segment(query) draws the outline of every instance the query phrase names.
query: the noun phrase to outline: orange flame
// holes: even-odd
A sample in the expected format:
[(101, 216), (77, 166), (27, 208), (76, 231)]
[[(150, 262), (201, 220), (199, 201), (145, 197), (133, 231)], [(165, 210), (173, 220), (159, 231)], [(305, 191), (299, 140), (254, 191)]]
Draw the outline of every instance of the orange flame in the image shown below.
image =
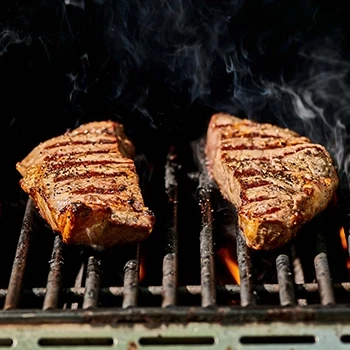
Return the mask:
[[(344, 227), (341, 227), (339, 231), (341, 242), (341, 244), (345, 252), (349, 251), (348, 250), (348, 245), (345, 232)], [(347, 254), (347, 268), (350, 273), (350, 258)]]
[(345, 232), (344, 227), (341, 227), (339, 232), (342, 246), (344, 250), (347, 250), (347, 244)]
[(143, 254), (140, 258), (139, 269), (139, 282), (142, 282), (144, 280), (146, 272), (145, 269), (145, 263)]
[(231, 274), (233, 278), (238, 285), (240, 284), (240, 277), (239, 268), (236, 259), (231, 255), (230, 250), (224, 247), (218, 250), (218, 255), (220, 256), (222, 260), (225, 264), (228, 270)]

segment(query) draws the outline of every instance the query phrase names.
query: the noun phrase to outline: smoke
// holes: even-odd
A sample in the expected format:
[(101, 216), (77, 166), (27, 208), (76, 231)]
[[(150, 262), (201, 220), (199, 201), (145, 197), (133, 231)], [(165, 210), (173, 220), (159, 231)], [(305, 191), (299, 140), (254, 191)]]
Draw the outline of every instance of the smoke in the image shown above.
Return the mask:
[[(349, 155), (348, 138), (350, 102), (349, 77), (350, 63), (348, 59), (344, 23), (340, 7), (316, 1), (297, 1), (292, 3), (275, 1), (235, 1), (183, 0), (169, 1), (125, 1), (117, 2), (106, 0), (97, 3), (104, 8), (105, 40), (111, 61), (116, 67), (113, 78), (113, 89), (109, 98), (118, 105), (126, 104), (149, 122), (150, 127), (159, 128), (164, 122), (164, 114), (169, 114), (172, 120), (179, 119), (179, 135), (185, 131), (180, 128), (187, 124), (193, 127), (192, 120), (199, 126), (206, 123), (211, 113), (217, 111), (225, 111), (242, 117), (271, 122), (288, 127), (324, 145), (331, 153), (341, 174), (349, 174)], [(202, 117), (190, 115), (185, 110), (193, 110), (193, 105), (201, 108)]]
[(69, 97), (70, 102), (73, 104), (77, 103), (76, 102), (76, 98), (77, 94), (82, 93), (86, 94), (88, 89), (88, 75), (89, 61), (88, 54), (84, 53), (80, 58), (81, 62), (81, 66), (79, 67), (79, 71), (74, 71), (68, 74), (67, 75), (68, 78), (72, 85), (71, 91)]
[[(326, 146), (342, 173), (348, 174), (350, 161), (347, 136), (349, 132), (349, 45), (345, 27), (347, 21), (345, 7), (342, 3), (311, 0), (283, 1), (221, 0), (143, 0), (66, 0), (61, 2), (37, 0), (35, 6), (22, 1), (10, 6), (9, 19), (0, 23), (0, 57), (10, 68), (3, 69), (2, 92), (10, 120), (18, 119), (18, 115), (36, 114), (42, 118), (53, 112), (57, 114), (54, 123), (50, 123), (51, 137), (59, 122), (61, 130), (92, 119), (114, 118), (118, 115), (135, 138), (141, 135), (148, 143), (150, 131), (163, 134), (165, 141), (170, 141), (167, 135), (186, 141), (195, 139), (204, 133), (211, 114), (217, 111), (224, 111), (242, 117), (271, 122), (291, 128)], [(26, 50), (10, 50), (16, 46), (25, 46)]]
[(65, 4), (68, 6), (72, 6), (77, 7), (83, 10), (85, 9), (85, 1), (83, 0), (64, 0)]
[[(349, 170), (350, 149), (349, 145), (350, 119), (350, 99), (349, 84), (350, 62), (341, 57), (340, 53), (331, 42), (325, 41), (311, 51), (303, 51), (299, 54), (305, 58), (307, 68), (303, 73), (303, 79), (296, 79), (286, 84), (283, 80), (278, 84), (266, 84), (268, 91), (268, 97), (275, 107), (274, 113), (278, 123), (309, 137), (313, 141), (324, 145), (331, 154), (338, 168), (339, 176), (345, 175), (349, 180)], [(283, 105), (279, 101), (285, 102)]]
[(19, 32), (11, 31), (13, 30), (7, 29), (1, 30), (1, 25), (0, 27), (0, 56), (1, 56), (7, 52), (8, 52), (8, 50), (9, 46), (19, 44), (30, 45), (31, 43), (31, 37), (30, 35), (26, 36), (22, 36)]

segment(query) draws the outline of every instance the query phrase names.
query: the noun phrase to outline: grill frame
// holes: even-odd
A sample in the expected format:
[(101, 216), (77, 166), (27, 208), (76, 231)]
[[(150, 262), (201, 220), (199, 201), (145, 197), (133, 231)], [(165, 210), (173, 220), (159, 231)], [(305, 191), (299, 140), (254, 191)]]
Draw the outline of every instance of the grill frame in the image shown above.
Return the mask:
[(94, 325), (106, 325), (127, 323), (132, 325), (138, 323), (148, 324), (154, 326), (158, 326), (162, 324), (181, 323), (185, 324), (196, 322), (236, 325), (248, 323), (263, 323), (284, 322), (288, 323), (305, 322), (310, 322), (320, 324), (350, 324), (350, 310), (348, 306), (344, 305), (325, 307), (317, 305), (304, 307), (298, 306), (292, 307), (276, 307), (256, 306), (247, 308), (239, 306), (235, 307), (180, 307), (163, 309), (158, 307), (114, 308), (87, 310), (43, 310), (33, 309), (4, 311), (0, 313), (0, 324), (51, 324), (75, 324), (88, 323)]
[[(203, 349), (252, 349), (257, 348), (266, 350), (271, 348), (271, 344), (274, 340), (273, 348), (278, 350), (289, 348), (300, 350), (310, 349), (310, 344), (314, 350), (329, 348), (341, 349), (349, 343), (349, 325), (344, 325), (337, 327), (331, 327), (327, 324), (320, 325), (308, 322), (291, 323), (279, 323), (277, 328), (275, 323), (269, 324), (261, 324), (257, 327), (252, 327), (248, 324), (240, 325), (229, 325), (202, 323), (178, 324), (171, 324), (163, 327), (161, 331), (157, 328), (138, 323), (132, 326), (125, 323), (104, 327), (92, 326), (88, 324), (82, 324), (78, 326), (74, 324), (17, 325), (17, 327), (8, 328), (2, 339), (9, 343), (11, 341), (18, 348), (42, 349), (42, 344), (47, 344), (53, 341), (69, 343), (69, 348), (80, 349), (102, 349), (119, 348), (131, 350), (138, 349), (149, 349), (150, 346), (144, 346), (146, 339), (151, 346), (152, 340), (157, 346), (151, 348), (179, 349), (179, 343), (182, 349), (190, 348)], [(97, 341), (112, 341), (111, 345), (91, 346), (87, 344)], [(159, 347), (161, 339), (169, 341), (164, 345)], [(204, 341), (213, 339), (213, 343), (209, 344)], [(247, 338), (253, 340), (252, 344), (247, 343)], [(315, 341), (310, 343), (310, 338)], [(0, 338), (2, 335), (0, 326)], [(272, 334), (266, 338), (266, 334)]]

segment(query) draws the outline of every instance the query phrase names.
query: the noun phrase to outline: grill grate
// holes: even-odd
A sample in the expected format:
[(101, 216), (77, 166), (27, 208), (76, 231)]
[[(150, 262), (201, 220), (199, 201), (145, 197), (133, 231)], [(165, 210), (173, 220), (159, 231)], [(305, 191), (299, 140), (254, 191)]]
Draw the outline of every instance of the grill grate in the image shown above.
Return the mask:
[[(142, 259), (156, 253), (143, 243), (107, 252), (99, 252), (89, 248), (65, 246), (58, 235), (53, 236), (48, 271), (44, 285), (32, 286), (26, 282), (26, 276), (33, 276), (30, 255), (32, 250), (40, 240), (34, 238), (43, 221), (37, 215), (31, 198), (27, 203), (7, 290), (0, 288), (0, 298), (3, 302), (3, 310), (0, 314), (0, 323), (13, 323), (22, 324), (30, 320), (30, 324), (75, 323), (131, 323), (150, 322), (161, 323), (196, 322), (222, 322), (233, 325), (249, 322), (261, 322), (284, 321), (293, 323), (309, 321), (328, 323), (350, 322), (350, 313), (345, 304), (349, 300), (350, 284), (348, 279), (332, 281), (330, 264), (335, 260), (329, 256), (327, 236), (329, 227), (325, 223), (330, 217), (325, 215), (315, 220), (313, 224), (304, 229), (314, 231), (311, 239), (314, 250), (309, 252), (310, 245), (305, 248), (313, 269), (314, 278), (310, 280), (310, 271), (305, 270), (305, 258), (299, 252), (304, 233), (300, 235), (301, 241), (295, 240), (269, 257), (264, 264), (267, 255), (254, 252), (247, 247), (241, 234), (238, 230), (235, 239), (235, 250), (240, 276), (240, 285), (226, 283), (216, 254), (218, 246), (227, 242), (227, 237), (220, 236), (220, 206), (217, 202), (217, 195), (205, 173), (191, 173), (182, 163), (181, 159), (172, 149), (165, 163), (165, 182), (166, 204), (163, 209), (164, 219), (160, 224), (162, 250), (159, 285), (148, 282), (157, 280), (149, 266), (140, 266)], [(180, 210), (185, 198), (192, 198), (197, 204), (198, 213), (186, 212), (185, 220), (198, 221), (197, 254), (189, 250), (187, 256), (181, 255), (180, 249), (190, 234), (195, 236), (195, 232), (181, 232), (187, 224), (179, 224), (184, 214)], [(201, 283), (184, 284), (180, 264), (184, 258), (192, 262), (192, 255), (199, 260), (197, 280)], [(260, 278), (258, 264), (276, 273), (272, 279)], [(343, 205), (344, 231), (348, 232), (349, 213)], [(141, 268), (146, 270), (147, 278), (143, 280)], [(195, 194), (191, 192), (191, 185), (196, 188)], [(247, 342), (257, 341), (248, 337)], [(184, 184), (185, 177), (189, 184)]]
[[(321, 229), (321, 224), (317, 225), (314, 265), (316, 281), (312, 283), (306, 283), (300, 261), (294, 245), (286, 249), (276, 256), (275, 262), (277, 283), (256, 284), (252, 259), (252, 253), (245, 243), (241, 233), (236, 234), (237, 259), (240, 275), (240, 286), (217, 284), (215, 265), (215, 257), (213, 231), (213, 207), (211, 184), (205, 173), (199, 176), (198, 201), (200, 206), (201, 226), (199, 237), (200, 267), (200, 285), (178, 286), (178, 184), (177, 173), (181, 167), (176, 155), (173, 151), (168, 154), (165, 170), (165, 187), (168, 201), (166, 211), (168, 216), (165, 227), (165, 247), (162, 265), (162, 286), (139, 286), (140, 243), (133, 251), (132, 258), (126, 261), (124, 268), (123, 286), (113, 286), (101, 287), (102, 261), (103, 253), (87, 249), (87, 263), (83, 263), (84, 277), (83, 285), (76, 282), (74, 287), (62, 287), (65, 259), (65, 248), (58, 235), (54, 240), (46, 286), (23, 291), (24, 295), (29, 294), (38, 298), (43, 298), (43, 310), (59, 309), (59, 300), (65, 297), (72, 299), (83, 298), (82, 309), (93, 309), (99, 306), (99, 299), (107, 295), (122, 297), (122, 308), (136, 307), (138, 303), (138, 296), (162, 296), (161, 308), (178, 305), (178, 295), (201, 295), (201, 307), (217, 306), (217, 295), (222, 299), (239, 297), (241, 306), (256, 306), (259, 299), (264, 299), (264, 294), (279, 294), (280, 306), (295, 306), (297, 302), (302, 305), (306, 305), (305, 295), (319, 293), (320, 305), (332, 305), (336, 304), (334, 291), (346, 293), (350, 292), (350, 283), (346, 281), (332, 284), (324, 230)], [(4, 310), (18, 309), (22, 292), (25, 273), (29, 268), (28, 263), (34, 224), (35, 208), (30, 198), (27, 203), (8, 288), (0, 290), (0, 296), (5, 297)]]

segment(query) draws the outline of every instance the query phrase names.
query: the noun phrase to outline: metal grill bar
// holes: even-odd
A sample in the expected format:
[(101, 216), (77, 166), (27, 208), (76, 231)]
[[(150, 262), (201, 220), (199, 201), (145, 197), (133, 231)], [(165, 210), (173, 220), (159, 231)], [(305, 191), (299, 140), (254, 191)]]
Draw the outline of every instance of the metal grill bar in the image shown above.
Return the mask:
[(319, 289), (321, 304), (324, 305), (328, 305), (335, 304), (335, 299), (331, 279), (328, 261), (328, 258), (326, 254), (326, 245), (324, 233), (320, 230), (318, 230), (316, 240), (316, 248), (318, 253), (314, 260), (314, 267), (315, 267), (317, 283), (319, 284)]
[(43, 305), (43, 310), (53, 309), (57, 308), (61, 286), (62, 274), (62, 267), (64, 263), (63, 254), (63, 245), (60, 236), (56, 235), (54, 242), (52, 254), (50, 262), (50, 271), (48, 277), (46, 288), (46, 293)]
[(212, 221), (212, 215), (211, 192), (209, 185), (209, 181), (204, 174), (200, 176), (199, 193), (199, 201), (201, 209), (201, 220), (202, 222), (200, 236), (200, 253), (201, 275), (201, 283), (202, 307), (208, 307), (216, 304), (216, 294), (214, 270), (213, 234)]
[(240, 275), (240, 286), (241, 306), (251, 306), (256, 304), (256, 296), (255, 287), (253, 281), (253, 276), (251, 262), (251, 258), (249, 253), (249, 249), (246, 244), (243, 238), (242, 234), (239, 229), (236, 236), (237, 248), (237, 258), (239, 267)]
[[(86, 263), (83, 262), (81, 265), (79, 270), (76, 276), (74, 284), (74, 288), (78, 288), (82, 287), (86, 268)], [(78, 309), (79, 306), (78, 303), (72, 303), (70, 306), (72, 310), (74, 310)], [(68, 308), (67, 307), (66, 303), (64, 306), (64, 309)], [(85, 288), (83, 288), (84, 292), (85, 294)]]
[[(294, 279), (294, 283), (297, 284), (303, 284), (305, 283), (305, 279), (302, 265), (300, 259), (297, 255), (295, 246), (293, 245), (292, 244), (291, 251), (291, 255), (293, 263)], [(305, 299), (299, 299), (298, 297), (297, 303), (298, 301), (298, 305), (307, 305), (307, 300)]]
[(295, 305), (295, 296), (291, 270), (290, 269), (289, 257), (285, 254), (282, 254), (277, 257), (276, 262), (277, 273), (278, 283), (280, 287), (279, 290), (280, 304), (283, 306), (288, 306)]
[(4, 305), (5, 310), (13, 309), (18, 307), (20, 297), (23, 283), (24, 275), (27, 263), (31, 238), (32, 228), (33, 230), (34, 205), (33, 201), (29, 198), (27, 202), (23, 221), (15, 256), (11, 274), (8, 287), (8, 291)]
[(89, 309), (98, 307), (99, 294), (100, 286), (101, 262), (100, 258), (95, 255), (91, 255), (88, 260), (87, 271), (87, 275), (85, 285), (85, 289), (83, 305), (83, 309)]
[[(240, 285), (217, 285), (216, 290), (219, 297), (236, 298), (240, 296)], [(319, 287), (317, 283), (295, 284), (295, 295), (303, 297), (306, 295), (319, 293)], [(278, 284), (256, 284), (255, 287), (256, 293), (260, 295), (274, 294), (278, 294), (280, 289)], [(138, 290), (139, 296), (161, 296), (163, 292), (162, 286), (139, 286)], [(124, 295), (124, 287), (106, 287), (100, 289), (99, 293), (100, 297), (111, 296), (120, 297)], [(201, 295), (201, 285), (188, 285), (186, 286), (180, 286), (178, 289), (178, 295)], [(61, 292), (62, 296), (69, 297), (83, 297), (85, 293), (85, 287), (73, 287), (71, 288), (63, 288)], [(46, 293), (46, 288), (33, 288), (23, 290), (23, 295), (32, 295), (38, 298), (44, 298)], [(333, 287), (336, 293), (345, 293), (350, 296), (350, 282), (344, 282), (342, 283), (335, 283)], [(0, 289), (0, 299), (5, 298), (7, 294), (7, 289)]]
[(123, 300), (122, 307), (125, 308), (133, 307), (137, 305), (138, 288), (139, 262), (139, 258), (140, 244), (137, 244), (136, 259), (130, 260), (125, 264), (124, 271), (124, 281), (123, 296)]
[(169, 211), (170, 215), (171, 215), (167, 224), (165, 246), (165, 255), (163, 261), (163, 277), (162, 279), (163, 295), (162, 307), (168, 307), (176, 304), (176, 296), (178, 273), (177, 269), (178, 265), (178, 259), (177, 255), (178, 249), (177, 218), (177, 210), (178, 204), (177, 200), (178, 192), (178, 188), (176, 176), (177, 163), (176, 162), (176, 155), (172, 153), (169, 153), (166, 165), (165, 174), (165, 186), (168, 197)]

